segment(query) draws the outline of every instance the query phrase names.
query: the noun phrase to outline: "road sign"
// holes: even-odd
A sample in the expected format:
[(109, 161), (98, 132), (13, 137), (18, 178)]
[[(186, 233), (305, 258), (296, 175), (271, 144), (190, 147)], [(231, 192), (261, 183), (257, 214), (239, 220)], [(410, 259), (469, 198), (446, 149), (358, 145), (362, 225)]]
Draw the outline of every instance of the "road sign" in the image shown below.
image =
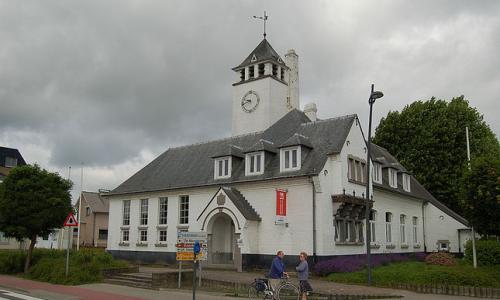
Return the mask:
[(78, 223), (72, 212), (69, 212), (69, 213), (64, 223), (64, 226), (73, 227), (79, 226), (78, 225)]
[(176, 260), (181, 261), (191, 261), (195, 260), (195, 257), (194, 253), (196, 249), (198, 253), (196, 256), (197, 260), (207, 260), (208, 256), (207, 232), (178, 232), (177, 241), (176, 245), (177, 249)]

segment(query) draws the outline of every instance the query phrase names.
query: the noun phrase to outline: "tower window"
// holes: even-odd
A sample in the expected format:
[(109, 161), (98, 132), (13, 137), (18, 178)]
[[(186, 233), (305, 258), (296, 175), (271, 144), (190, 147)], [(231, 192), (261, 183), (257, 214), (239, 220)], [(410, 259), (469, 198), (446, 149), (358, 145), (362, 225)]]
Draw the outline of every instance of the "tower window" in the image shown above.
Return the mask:
[(277, 76), (277, 69), (278, 69), (276, 65), (274, 64), (272, 64), (272, 74), (273, 76)]
[(245, 79), (245, 69), (241, 69), (243, 70), (240, 70), (240, 81), (244, 81)]
[(264, 75), (265, 65), (262, 63), (258, 65), (258, 76), (260, 77)]
[(250, 66), (249, 69), (249, 78), (254, 78), (254, 66)]

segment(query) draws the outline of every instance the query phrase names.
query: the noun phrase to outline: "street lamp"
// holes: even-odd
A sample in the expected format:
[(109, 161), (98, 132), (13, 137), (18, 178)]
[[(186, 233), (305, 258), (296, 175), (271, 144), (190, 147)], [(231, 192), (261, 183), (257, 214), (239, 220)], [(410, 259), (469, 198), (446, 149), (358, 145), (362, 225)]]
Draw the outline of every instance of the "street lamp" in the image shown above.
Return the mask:
[(366, 207), (365, 211), (366, 231), (366, 241), (367, 263), (367, 278), (368, 286), (372, 285), (371, 284), (371, 231), (369, 219), (371, 210), (370, 203), (370, 169), (371, 137), (372, 115), (372, 108), (375, 100), (381, 98), (384, 94), (380, 91), (374, 91), (374, 84), (371, 84), (371, 91), (369, 101), (370, 110), (369, 117), (368, 135), (367, 144), (367, 153), (366, 166), (367, 164), (366, 173), (366, 198), (365, 203)]

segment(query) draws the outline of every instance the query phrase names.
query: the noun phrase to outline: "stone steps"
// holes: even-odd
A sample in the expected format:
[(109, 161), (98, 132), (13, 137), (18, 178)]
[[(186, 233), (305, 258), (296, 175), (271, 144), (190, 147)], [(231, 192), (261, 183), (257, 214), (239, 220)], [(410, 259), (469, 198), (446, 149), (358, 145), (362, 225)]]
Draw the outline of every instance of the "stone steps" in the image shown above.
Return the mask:
[(116, 274), (108, 277), (103, 281), (106, 283), (134, 287), (148, 289), (153, 289), (153, 282), (151, 274), (137, 273), (122, 273), (120, 274)]

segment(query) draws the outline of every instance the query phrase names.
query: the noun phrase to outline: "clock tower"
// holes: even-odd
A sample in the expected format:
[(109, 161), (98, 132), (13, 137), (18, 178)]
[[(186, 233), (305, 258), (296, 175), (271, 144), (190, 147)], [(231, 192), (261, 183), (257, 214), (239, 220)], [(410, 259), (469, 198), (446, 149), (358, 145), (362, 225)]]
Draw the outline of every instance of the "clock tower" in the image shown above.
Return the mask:
[(232, 130), (233, 136), (265, 130), (292, 109), (299, 109), (298, 88), (298, 57), (292, 49), (285, 56), (284, 62), (269, 43), (265, 37), (261, 42), (242, 63), (233, 69), (238, 75), (239, 81), (233, 84)]

